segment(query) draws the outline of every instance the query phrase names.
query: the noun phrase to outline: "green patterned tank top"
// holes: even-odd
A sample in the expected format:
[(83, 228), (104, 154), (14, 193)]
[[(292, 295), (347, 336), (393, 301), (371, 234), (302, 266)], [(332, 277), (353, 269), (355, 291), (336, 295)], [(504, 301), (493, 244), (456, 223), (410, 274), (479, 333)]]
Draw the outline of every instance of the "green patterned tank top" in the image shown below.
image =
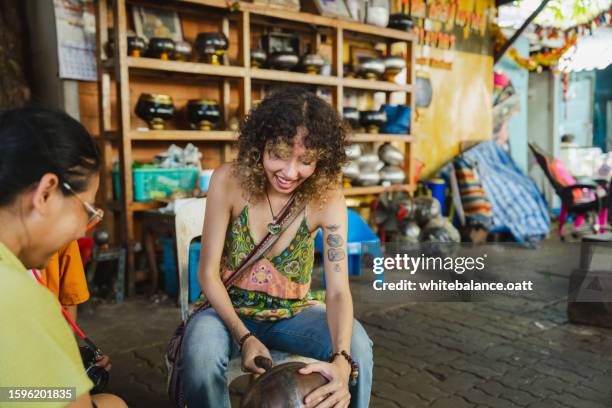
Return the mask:
[[(239, 315), (254, 319), (271, 321), (293, 317), (306, 307), (321, 303), (322, 296), (309, 291), (314, 260), (314, 244), (304, 216), (294, 237), (284, 250), (278, 255), (270, 258), (265, 256), (255, 262), (228, 291), (231, 300), (235, 310)], [(221, 263), (221, 272), (224, 280), (252, 250), (256, 244), (253, 239), (249, 227), (248, 204), (228, 226)]]

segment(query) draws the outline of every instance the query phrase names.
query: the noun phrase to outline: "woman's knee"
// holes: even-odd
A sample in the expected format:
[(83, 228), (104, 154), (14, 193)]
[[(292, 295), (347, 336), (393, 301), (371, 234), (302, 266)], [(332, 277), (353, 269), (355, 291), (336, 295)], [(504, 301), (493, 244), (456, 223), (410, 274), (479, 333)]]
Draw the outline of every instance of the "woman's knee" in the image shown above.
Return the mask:
[(357, 320), (354, 320), (351, 344), (351, 355), (363, 368), (373, 366), (373, 343), (372, 341), (363, 327)]

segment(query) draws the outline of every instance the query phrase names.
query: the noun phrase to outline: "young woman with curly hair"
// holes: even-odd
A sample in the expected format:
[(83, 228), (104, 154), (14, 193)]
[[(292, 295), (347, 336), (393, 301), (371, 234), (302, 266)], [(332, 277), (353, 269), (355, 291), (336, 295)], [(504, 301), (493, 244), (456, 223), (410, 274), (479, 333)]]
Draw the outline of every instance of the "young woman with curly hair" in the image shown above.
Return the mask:
[[(194, 316), (188, 324), (183, 342), (183, 354), (179, 365), (184, 381), (184, 392), (189, 407), (231, 407), (225, 375), (229, 360), (241, 353), (243, 369), (255, 373), (264, 372), (253, 363), (256, 356), (271, 357), (268, 348), (294, 353), (321, 360), (302, 369), (301, 373), (319, 372), (330, 381), (306, 397), (307, 407), (368, 407), (372, 376), (372, 343), (361, 324), (353, 319), (353, 305), (349, 286), (346, 248), (347, 226), (347, 209), (341, 189), (341, 168), (345, 160), (346, 130), (336, 111), (328, 104), (311, 93), (289, 89), (271, 94), (243, 120), (238, 141), (239, 152), (237, 161), (223, 165), (215, 171), (209, 187), (202, 241), (199, 280), (203, 293), (213, 306)], [(293, 210), (303, 209), (262, 258), (258, 260), (227, 290), (222, 281), (266, 234), (268, 224), (273, 222), (294, 195), (296, 200)], [(313, 238), (319, 227), (323, 229), (325, 270), (327, 287), (325, 305), (310, 293), (314, 254)], [(356, 384), (350, 385), (351, 371), (350, 356), (359, 366)], [(330, 355), (344, 351), (347, 355), (337, 354), (329, 364)]]

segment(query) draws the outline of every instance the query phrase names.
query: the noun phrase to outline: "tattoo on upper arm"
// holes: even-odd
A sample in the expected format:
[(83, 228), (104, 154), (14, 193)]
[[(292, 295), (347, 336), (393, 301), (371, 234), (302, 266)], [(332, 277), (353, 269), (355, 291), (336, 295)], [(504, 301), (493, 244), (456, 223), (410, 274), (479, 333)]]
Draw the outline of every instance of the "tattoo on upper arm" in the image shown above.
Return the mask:
[(335, 248), (340, 247), (344, 244), (344, 240), (340, 234), (329, 234), (326, 240), (328, 245), (331, 247)]
[(345, 252), (343, 248), (330, 248), (327, 253), (328, 255), (328, 260), (332, 262), (336, 262), (342, 260), (345, 256)]
[[(336, 232), (340, 229), (340, 224), (331, 224), (324, 227), (332, 233), (327, 235), (326, 241), (329, 247), (327, 251), (327, 257), (330, 262), (337, 262), (342, 260), (345, 258), (346, 252), (343, 247), (345, 242), (342, 236)], [(337, 263), (334, 268), (334, 271), (341, 271), (340, 267)]]

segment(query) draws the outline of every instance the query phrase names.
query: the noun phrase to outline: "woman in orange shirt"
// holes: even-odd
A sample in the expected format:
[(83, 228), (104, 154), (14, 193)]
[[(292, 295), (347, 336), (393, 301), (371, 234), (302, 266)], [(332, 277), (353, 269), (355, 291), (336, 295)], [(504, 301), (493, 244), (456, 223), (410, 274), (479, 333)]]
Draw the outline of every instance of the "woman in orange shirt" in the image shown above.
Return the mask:
[(77, 305), (86, 302), (90, 297), (85, 273), (77, 241), (72, 241), (52, 256), (46, 268), (39, 271), (39, 274), (44, 284), (54, 295), (64, 307), (75, 322), (76, 321), (77, 313)]

